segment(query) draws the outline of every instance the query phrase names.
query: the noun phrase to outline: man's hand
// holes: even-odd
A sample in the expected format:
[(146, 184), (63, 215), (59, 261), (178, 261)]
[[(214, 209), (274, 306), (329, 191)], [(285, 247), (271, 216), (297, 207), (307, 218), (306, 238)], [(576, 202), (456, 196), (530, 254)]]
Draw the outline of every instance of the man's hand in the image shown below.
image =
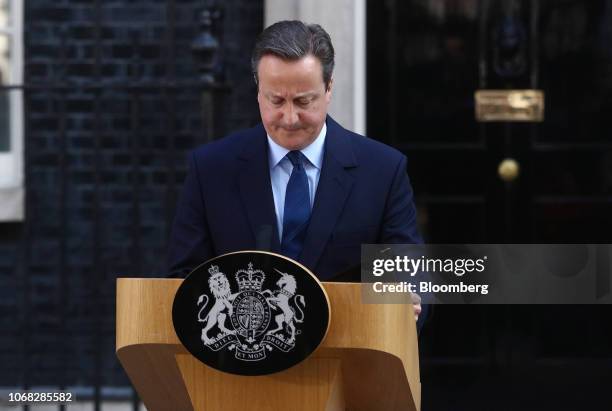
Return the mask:
[(418, 318), (422, 310), (421, 302), (421, 298), (418, 294), (414, 293), (411, 293), (411, 298), (413, 305), (414, 309), (415, 321), (418, 321)]

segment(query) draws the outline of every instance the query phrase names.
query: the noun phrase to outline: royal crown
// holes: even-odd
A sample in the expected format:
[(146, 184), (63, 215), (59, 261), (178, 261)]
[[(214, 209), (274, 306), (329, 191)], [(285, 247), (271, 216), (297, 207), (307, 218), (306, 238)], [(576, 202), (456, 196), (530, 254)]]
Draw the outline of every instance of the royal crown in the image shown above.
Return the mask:
[(261, 270), (258, 269), (256, 270), (253, 269), (253, 264), (249, 262), (247, 270), (241, 269), (237, 271), (235, 276), (239, 287), (240, 291), (261, 291), (262, 286), (265, 279), (265, 273)]

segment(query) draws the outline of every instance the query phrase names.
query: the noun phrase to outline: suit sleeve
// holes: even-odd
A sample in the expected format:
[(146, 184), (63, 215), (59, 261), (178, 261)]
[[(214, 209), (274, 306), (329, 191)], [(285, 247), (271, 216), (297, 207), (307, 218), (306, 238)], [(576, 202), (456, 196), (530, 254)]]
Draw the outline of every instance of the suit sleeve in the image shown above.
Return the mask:
[[(385, 244), (421, 244), (423, 241), (418, 229), (413, 192), (407, 173), (407, 162), (406, 157), (402, 155), (395, 173), (385, 208), (385, 212), (380, 243)], [(417, 329), (420, 333), (424, 323), (430, 314), (430, 307), (424, 303), (422, 305), (422, 311), (417, 322)], [(419, 276), (421, 280), (425, 279), (421, 273)]]
[(189, 169), (178, 205), (169, 244), (168, 263), (169, 277), (184, 277), (196, 267), (213, 256), (213, 249), (206, 216), (203, 193), (195, 153), (191, 153)]
[(379, 243), (384, 244), (419, 244), (423, 242), (422, 238), (419, 233), (416, 216), (416, 208), (414, 202), (413, 193), (407, 173), (407, 164), (406, 157), (402, 155), (395, 171), (394, 177), (387, 198)]

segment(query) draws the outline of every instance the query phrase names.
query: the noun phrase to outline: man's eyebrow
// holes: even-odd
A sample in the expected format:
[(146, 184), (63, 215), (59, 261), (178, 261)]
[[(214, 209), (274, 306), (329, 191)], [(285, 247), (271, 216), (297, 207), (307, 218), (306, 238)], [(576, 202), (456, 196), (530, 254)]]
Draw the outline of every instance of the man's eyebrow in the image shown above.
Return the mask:
[[(307, 91), (309, 92), (300, 93), (293, 96), (293, 99), (309, 98), (316, 97), (319, 93), (315, 91)], [(279, 98), (283, 99), (285, 98), (282, 94), (273, 92), (268, 92), (264, 94), (267, 96), (265, 97), (272, 98)]]
[(297, 94), (294, 98), (294, 99), (298, 99), (308, 97), (314, 97), (318, 95), (319, 94), (315, 91), (308, 91), (308, 92)]

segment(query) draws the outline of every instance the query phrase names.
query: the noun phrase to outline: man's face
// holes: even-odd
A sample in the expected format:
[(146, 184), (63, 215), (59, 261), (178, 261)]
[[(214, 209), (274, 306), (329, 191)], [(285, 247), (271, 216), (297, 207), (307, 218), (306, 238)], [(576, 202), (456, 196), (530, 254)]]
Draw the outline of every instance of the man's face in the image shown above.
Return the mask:
[(258, 68), (258, 100), (262, 121), (268, 135), (278, 144), (289, 150), (300, 150), (307, 146), (315, 140), (324, 124), (331, 95), (331, 84), (327, 91), (323, 79), (321, 62), (315, 57), (309, 55), (295, 61), (284, 60), (273, 55), (264, 55), (260, 60)]

